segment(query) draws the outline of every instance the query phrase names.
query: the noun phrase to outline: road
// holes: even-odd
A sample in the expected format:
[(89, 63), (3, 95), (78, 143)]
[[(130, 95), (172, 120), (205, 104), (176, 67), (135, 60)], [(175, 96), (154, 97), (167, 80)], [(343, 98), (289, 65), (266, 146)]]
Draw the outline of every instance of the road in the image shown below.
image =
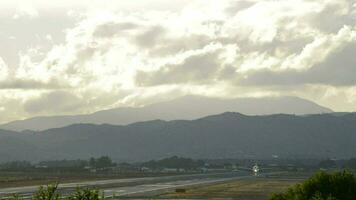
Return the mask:
[[(251, 178), (252, 176), (245, 172), (230, 172), (228, 173), (222, 173), (190, 175), (169, 176), (163, 177), (132, 178), (128, 179), (119, 179), (95, 181), (91, 181), (72, 183), (60, 184), (58, 187), (58, 191), (65, 196), (74, 191), (77, 187), (86, 188), (96, 188), (104, 191), (106, 197), (111, 197), (115, 194), (116, 197), (141, 197), (154, 195), (177, 188), (187, 187), (197, 185), (210, 184), (232, 180), (246, 178)], [(37, 190), (38, 190), (39, 186), (28, 186), (24, 187), (5, 188), (0, 189), (0, 198), (6, 198), (10, 197), (14, 194), (18, 194), (26, 199), (30, 199)]]

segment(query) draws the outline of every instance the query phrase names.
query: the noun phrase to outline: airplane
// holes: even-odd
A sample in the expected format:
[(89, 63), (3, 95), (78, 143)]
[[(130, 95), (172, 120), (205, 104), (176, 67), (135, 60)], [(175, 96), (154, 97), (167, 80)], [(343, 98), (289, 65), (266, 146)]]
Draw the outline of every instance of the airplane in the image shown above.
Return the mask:
[(252, 166), (252, 168), (241, 167), (237, 167), (234, 171), (249, 171), (253, 173), (253, 175), (258, 176), (259, 172), (260, 172), (260, 168), (257, 164), (256, 162), (256, 164)]
[(258, 165), (256, 164), (252, 167), (252, 171), (256, 174), (260, 171), (260, 169)]

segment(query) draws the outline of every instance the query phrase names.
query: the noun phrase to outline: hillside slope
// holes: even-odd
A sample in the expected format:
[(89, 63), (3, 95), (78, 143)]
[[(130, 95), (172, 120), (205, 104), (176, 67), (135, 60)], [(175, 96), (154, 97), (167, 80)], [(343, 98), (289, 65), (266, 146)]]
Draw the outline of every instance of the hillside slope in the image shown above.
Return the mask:
[(103, 124), (125, 125), (136, 122), (153, 120), (157, 119), (166, 120), (192, 120), (211, 115), (227, 112), (237, 112), (249, 115), (263, 115), (284, 113), (285, 114), (296, 114), (298, 115), (309, 114), (330, 113), (332, 110), (318, 105), (310, 101), (294, 97), (266, 98), (251, 98), (229, 99), (231, 100), (194, 96), (187, 96), (170, 101), (158, 103), (139, 108), (122, 108), (100, 111), (92, 114), (84, 115), (62, 116), (42, 117), (38, 117), (25, 120), (11, 122), (0, 126), (1, 129), (20, 131), (25, 130), (43, 130), (62, 127), (78, 123)]
[(324, 158), (328, 157), (347, 158), (356, 156), (356, 114), (351, 113), (338, 116), (327, 114), (303, 116), (287, 115), (283, 114), (264, 116), (248, 116), (237, 113), (225, 113), (194, 120), (163, 121), (159, 120), (137, 123), (125, 126), (80, 124), (28, 134), (19, 134), (11, 138), (12, 145), (0, 145), (0, 159), (7, 160), (11, 155), (11, 159), (21, 159), (23, 155), (27, 155), (27, 159), (34, 160), (87, 158), (91, 156), (109, 155), (116, 160), (137, 161), (166, 157), (174, 155), (198, 158), (270, 158), (274, 155), (291, 158)]

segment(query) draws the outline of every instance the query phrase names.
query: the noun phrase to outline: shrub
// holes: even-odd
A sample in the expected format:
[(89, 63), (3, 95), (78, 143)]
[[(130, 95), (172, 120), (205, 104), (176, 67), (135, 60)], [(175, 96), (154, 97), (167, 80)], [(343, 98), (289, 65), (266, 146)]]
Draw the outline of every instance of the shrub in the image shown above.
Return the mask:
[(57, 192), (58, 184), (52, 184), (54, 185), (49, 185), (46, 187), (41, 186), (38, 191), (34, 194), (33, 199), (36, 200), (59, 200), (60, 198), (60, 194)]
[(23, 200), (23, 198), (21, 198), (18, 194), (14, 194), (13, 196), (7, 199), (8, 200)]
[(68, 197), (68, 200), (103, 200), (105, 199), (104, 194), (105, 193), (101, 193), (97, 190), (87, 189), (80, 189), (78, 188), (76, 192)]
[[(46, 187), (41, 186), (37, 192), (34, 195), (32, 199), (35, 200), (57, 200), (61, 199), (74, 200), (104, 200), (105, 198), (104, 193), (100, 193), (98, 190), (92, 189), (83, 189), (77, 188), (76, 192), (72, 194), (66, 198), (62, 198), (58, 192), (57, 190), (58, 188), (58, 184), (52, 184), (54, 185), (49, 185)], [(17, 194), (16, 194), (11, 197), (6, 199), (7, 200), (25, 200)]]
[(323, 172), (319, 172), (301, 184), (298, 184), (290, 188), (285, 192), (273, 194), (268, 200), (354, 200), (356, 196), (356, 179), (354, 175), (349, 171), (344, 171), (342, 172), (329, 173)]

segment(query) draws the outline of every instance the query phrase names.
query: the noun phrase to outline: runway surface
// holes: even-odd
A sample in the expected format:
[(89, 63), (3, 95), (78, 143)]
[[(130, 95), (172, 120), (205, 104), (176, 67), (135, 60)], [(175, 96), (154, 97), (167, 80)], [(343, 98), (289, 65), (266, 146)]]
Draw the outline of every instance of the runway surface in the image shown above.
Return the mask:
[[(177, 176), (155, 177), (140, 178), (120, 179), (94, 181), (60, 184), (58, 187), (58, 191), (65, 196), (76, 190), (77, 187), (86, 188), (95, 188), (104, 191), (106, 197), (112, 197), (113, 195), (116, 197), (147, 197), (155, 195), (178, 188), (181, 188), (198, 185), (210, 184), (245, 178), (254, 178), (249, 173), (243, 172), (231, 172), (227, 173), (202, 174), (194, 175), (181, 175)], [(23, 187), (6, 188), (0, 189), (0, 198), (6, 198), (10, 197), (14, 194), (18, 194), (26, 199), (30, 199), (37, 190), (38, 190), (39, 186), (29, 186)]]
[(114, 197), (148, 198), (153, 197), (159, 194), (171, 191), (177, 188), (187, 188), (199, 185), (206, 185), (233, 180), (248, 178), (252, 178), (254, 177), (249, 175), (247, 176), (243, 176), (228, 178), (211, 178), (197, 179), (177, 181), (153, 184), (147, 184), (128, 187), (124, 187), (105, 189), (104, 191), (106, 197), (111, 197), (116, 196)]

